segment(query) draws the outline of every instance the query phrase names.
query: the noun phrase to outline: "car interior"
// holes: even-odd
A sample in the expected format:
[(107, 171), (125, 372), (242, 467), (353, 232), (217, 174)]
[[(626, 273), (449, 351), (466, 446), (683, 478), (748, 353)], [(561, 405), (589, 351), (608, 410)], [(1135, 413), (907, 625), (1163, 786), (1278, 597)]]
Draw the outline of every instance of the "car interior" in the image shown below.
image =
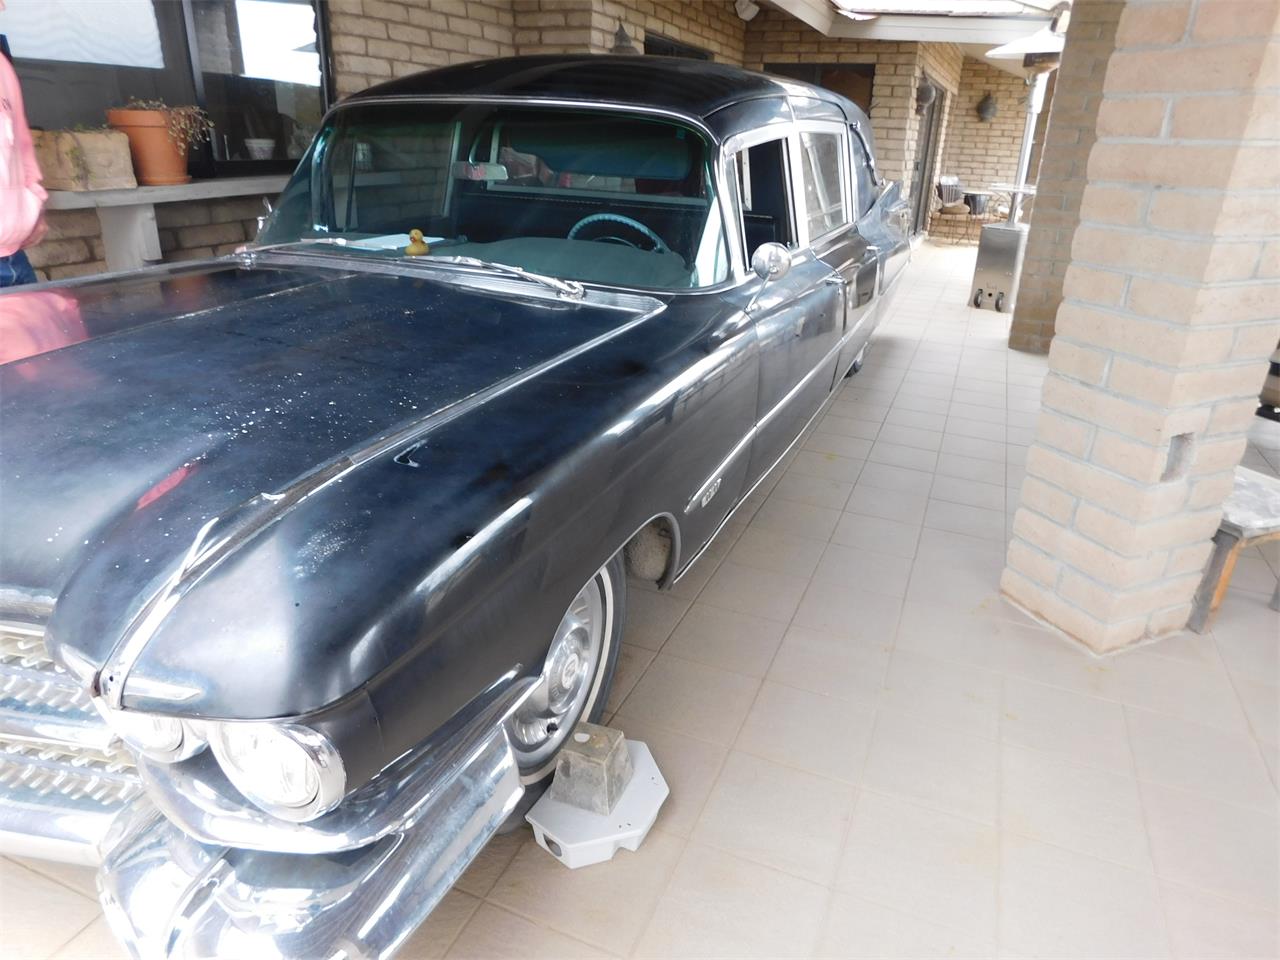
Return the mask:
[(736, 158), (743, 212), (746, 250), (750, 253), (766, 242), (780, 243), (790, 248), (795, 246), (795, 234), (792, 217), (788, 184), (787, 157), (787, 140), (774, 139), (740, 151)]

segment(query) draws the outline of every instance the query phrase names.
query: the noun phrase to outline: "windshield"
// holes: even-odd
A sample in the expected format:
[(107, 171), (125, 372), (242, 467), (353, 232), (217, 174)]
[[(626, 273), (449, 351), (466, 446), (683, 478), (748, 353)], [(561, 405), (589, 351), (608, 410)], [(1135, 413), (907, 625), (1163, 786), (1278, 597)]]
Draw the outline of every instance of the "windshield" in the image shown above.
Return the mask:
[(653, 289), (697, 288), (722, 282), (728, 275), (726, 235), (709, 163), (715, 151), (697, 131), (678, 122), (610, 111), (477, 104), (377, 103), (353, 105), (335, 112), (316, 138), (257, 242), (340, 242), (362, 256), (396, 258), (425, 252), (409, 231), (421, 230), (428, 257), (468, 257), (568, 280)]

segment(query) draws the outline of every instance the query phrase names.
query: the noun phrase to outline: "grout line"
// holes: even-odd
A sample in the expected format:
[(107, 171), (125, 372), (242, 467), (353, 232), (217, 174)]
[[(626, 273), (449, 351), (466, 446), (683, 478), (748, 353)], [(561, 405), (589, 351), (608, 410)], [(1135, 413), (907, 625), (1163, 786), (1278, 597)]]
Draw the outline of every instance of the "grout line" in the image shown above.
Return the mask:
[(999, 745), (997, 749), (997, 773), (996, 824), (997, 838), (995, 882), (996, 903), (993, 938), (998, 956), (1002, 950), (1001, 932), (1004, 909), (1003, 881), (1004, 867), (1004, 838), (1006, 834), (1004, 805), (1005, 785), (1005, 769), (1004, 756), (1006, 743), (1005, 737), (1006, 679), (1002, 673), (999, 686), (996, 735)]
[[(1164, 941), (1169, 950), (1169, 956), (1175, 956), (1170, 928), (1170, 919), (1169, 906), (1163, 888), (1160, 875), (1155, 866), (1154, 844), (1146, 797), (1141, 787), (1141, 781), (1138, 781), (1138, 796), (1147, 848), (1147, 857), (1151, 864), (1153, 875), (1156, 879), (1156, 894), (1161, 908), (1160, 912), (1163, 925)], [(1125, 734), (1136, 775), (1136, 751), (1134, 747), (1127, 709), (1122, 708), (1122, 719), (1125, 730)]]
[(96, 914), (49, 950), (44, 956), (50, 960), (55, 957), (87, 929), (104, 916), (100, 905), (97, 900), (87, 896), (81, 891), (72, 887), (58, 879), (9, 857), (0, 857), (9, 868), (30, 873), (58, 886), (82, 899), (87, 901), (97, 908)]
[[(495, 909), (526, 921), (538, 928), (552, 932), (593, 950), (600, 950), (611, 956), (618, 956), (599, 944), (585, 939), (579, 935), (570, 933), (549, 923), (544, 919), (526, 914), (506, 904), (491, 900), (486, 896), (482, 902)], [(479, 911), (479, 906), (464, 926), (463, 929), (470, 925)]]
[[(98, 906), (101, 914), (101, 907), (98, 899), (67, 883), (58, 877), (46, 872), (39, 867), (44, 861), (33, 858), (34, 862), (20, 862), (7, 855), (0, 858), (16, 868), (26, 870), (61, 887)], [(79, 867), (79, 864), (68, 864), (74, 867)], [(93, 869), (90, 867), (83, 867), (83, 869)]]
[[(458, 891), (470, 897), (476, 901), (475, 905), (468, 916), (458, 927), (451, 937), (443, 944), (443, 948), (440, 952), (440, 957), (446, 957), (461, 937), (463, 933), (470, 925), (479, 911), (482, 905), (489, 901), (484, 897), (477, 897), (473, 894), (468, 894), (464, 891)], [(428, 921), (424, 920), (413, 932), (423, 929)], [(447, 897), (449, 892), (453, 892), (456, 887), (456, 883), (445, 895)], [(410, 938), (414, 935), (410, 933)], [(440, 902), (443, 903), (443, 897)]]

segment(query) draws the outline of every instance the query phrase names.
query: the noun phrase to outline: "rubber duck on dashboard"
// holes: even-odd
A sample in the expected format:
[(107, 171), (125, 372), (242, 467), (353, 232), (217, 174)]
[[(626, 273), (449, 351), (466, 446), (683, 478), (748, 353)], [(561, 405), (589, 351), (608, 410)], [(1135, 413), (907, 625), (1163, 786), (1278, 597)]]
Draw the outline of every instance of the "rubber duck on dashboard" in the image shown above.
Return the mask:
[(409, 233), (410, 242), (404, 249), (404, 254), (410, 256), (423, 256), (429, 254), (430, 250), (429, 246), (424, 240), (424, 236), (421, 230), (414, 228)]

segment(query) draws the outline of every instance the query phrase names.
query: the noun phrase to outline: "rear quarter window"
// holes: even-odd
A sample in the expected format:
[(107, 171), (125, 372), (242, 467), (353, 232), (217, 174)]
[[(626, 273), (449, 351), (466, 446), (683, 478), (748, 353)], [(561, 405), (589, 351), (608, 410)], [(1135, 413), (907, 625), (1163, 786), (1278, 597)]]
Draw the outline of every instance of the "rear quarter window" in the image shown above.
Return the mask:
[(802, 175), (810, 240), (819, 237), (851, 220), (846, 211), (843, 185), (844, 179), (844, 146), (841, 135), (811, 132), (800, 132)]

